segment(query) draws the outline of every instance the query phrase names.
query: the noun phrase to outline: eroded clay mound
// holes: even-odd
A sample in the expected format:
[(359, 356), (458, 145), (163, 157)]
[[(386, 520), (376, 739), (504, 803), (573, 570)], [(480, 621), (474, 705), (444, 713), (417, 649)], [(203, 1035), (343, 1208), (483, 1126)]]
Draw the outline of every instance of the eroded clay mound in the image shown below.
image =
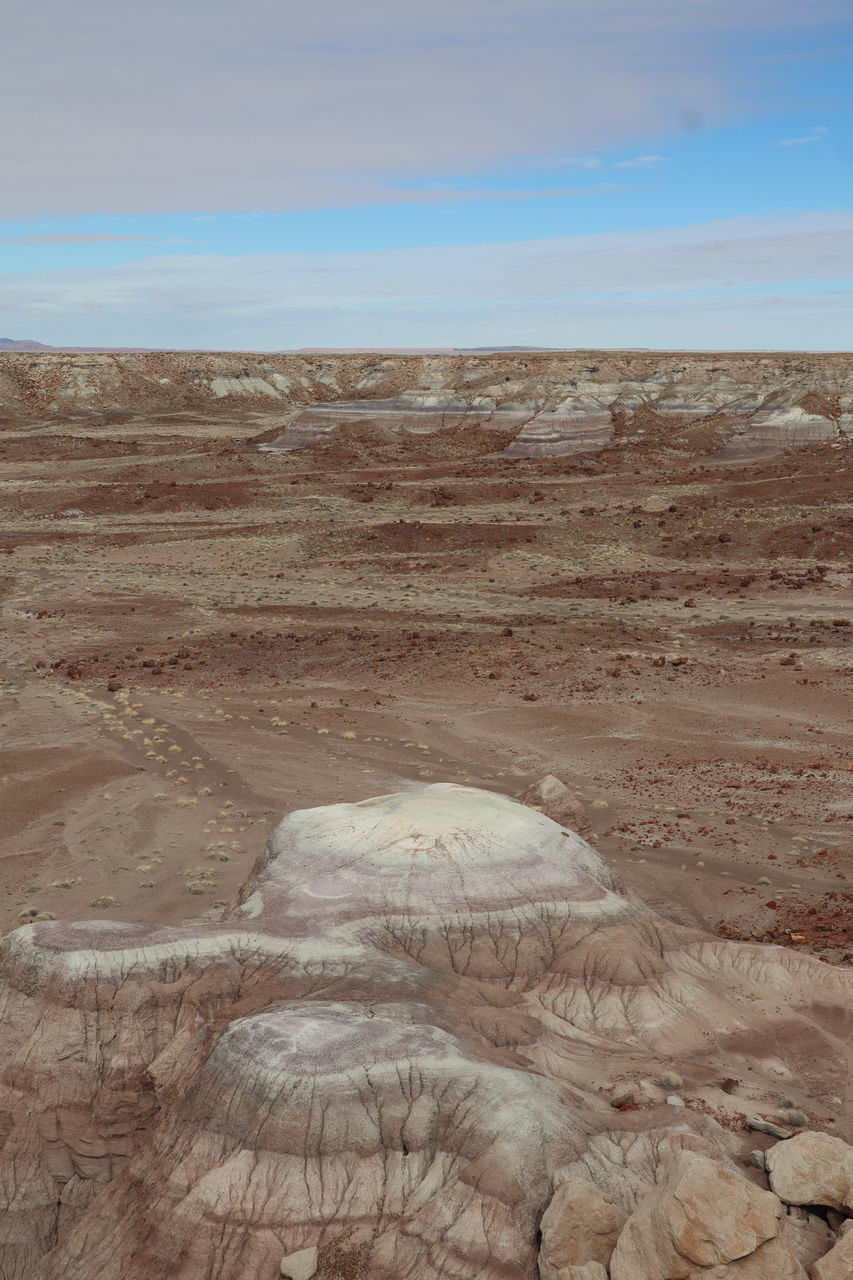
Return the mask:
[[(847, 1067), (842, 1013), (851, 994), (844, 973), (786, 950), (720, 942), (674, 925), (620, 895), (597, 851), (566, 827), (507, 798), (458, 786), (438, 785), (378, 799), (293, 813), (275, 831), (237, 909), (222, 923), (164, 929), (96, 922), (28, 924), (2, 942), (0, 1085), (1, 1196), (0, 1280), (274, 1280), (285, 1257), (327, 1276), (502, 1280), (532, 1278), (540, 1262), (538, 1230), (555, 1187), (579, 1179), (613, 1206), (613, 1222), (623, 1223), (653, 1191), (664, 1206), (674, 1158), (687, 1151), (731, 1165), (744, 1141), (701, 1108), (675, 1107), (654, 1083), (665, 1068), (712, 1099), (715, 1082), (734, 1076), (757, 1109), (777, 1096), (782, 1079), (814, 1113), (825, 1113)], [(614, 1112), (613, 1085), (644, 1077), (649, 1106)], [(631, 1228), (633, 1248), (647, 1251), (640, 1218)]]

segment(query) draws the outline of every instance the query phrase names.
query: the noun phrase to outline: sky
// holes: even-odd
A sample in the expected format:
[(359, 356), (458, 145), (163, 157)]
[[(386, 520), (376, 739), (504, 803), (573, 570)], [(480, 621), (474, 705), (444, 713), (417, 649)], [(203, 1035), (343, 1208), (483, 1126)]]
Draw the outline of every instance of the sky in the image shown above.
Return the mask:
[(120, 0), (6, 0), (0, 60), (0, 335), (58, 345), (273, 350), (307, 347), (513, 346), (853, 350), (853, 5), (844, 0), (481, 0), (240, 0), (147, 0), (143, 7)]

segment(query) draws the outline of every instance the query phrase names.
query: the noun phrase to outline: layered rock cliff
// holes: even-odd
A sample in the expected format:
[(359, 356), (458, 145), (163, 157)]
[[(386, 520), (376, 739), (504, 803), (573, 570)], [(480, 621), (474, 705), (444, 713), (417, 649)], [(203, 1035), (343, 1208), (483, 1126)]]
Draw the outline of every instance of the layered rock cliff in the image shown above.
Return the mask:
[(175, 414), (255, 415), (284, 428), (274, 447), (289, 449), (313, 443), (343, 423), (370, 422), (390, 432), (431, 433), (448, 426), (482, 426), (494, 432), (494, 448), (511, 457), (590, 451), (613, 442), (665, 442), (707, 454), (727, 448), (775, 452), (790, 445), (848, 438), (853, 432), (853, 362), (841, 355), (719, 353), (584, 352), (447, 355), (184, 353), (102, 353), (0, 352), (0, 415), (8, 421), (122, 414), (137, 420)]

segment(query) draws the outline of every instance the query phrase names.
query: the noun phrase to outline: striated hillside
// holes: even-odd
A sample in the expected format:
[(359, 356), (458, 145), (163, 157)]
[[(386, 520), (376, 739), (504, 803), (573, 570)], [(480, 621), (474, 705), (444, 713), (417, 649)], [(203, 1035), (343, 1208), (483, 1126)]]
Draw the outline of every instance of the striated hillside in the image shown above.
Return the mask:
[(56, 353), (0, 352), (0, 414), (8, 421), (123, 414), (131, 420), (166, 414), (252, 415), (287, 428), (274, 446), (289, 449), (312, 443), (343, 423), (368, 422), (394, 434), (432, 432), (443, 427), (481, 425), (500, 432), (493, 444), (511, 456), (571, 453), (618, 443), (664, 442), (705, 455), (733, 445), (748, 452), (762, 452), (853, 435), (853, 361), (842, 355), (598, 352), (443, 355), (180, 353)]

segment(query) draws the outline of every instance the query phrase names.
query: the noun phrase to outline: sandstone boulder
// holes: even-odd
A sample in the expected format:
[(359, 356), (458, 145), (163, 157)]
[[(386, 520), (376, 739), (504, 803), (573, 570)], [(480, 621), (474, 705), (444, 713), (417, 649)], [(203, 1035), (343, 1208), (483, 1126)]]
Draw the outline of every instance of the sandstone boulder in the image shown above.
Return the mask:
[(849, 1280), (853, 1275), (853, 1219), (843, 1229), (841, 1237), (831, 1250), (811, 1266), (809, 1273), (811, 1280)]
[(611, 1260), (611, 1280), (698, 1280), (709, 1275), (744, 1280), (805, 1280), (805, 1273), (784, 1243), (778, 1239), (782, 1227), (783, 1207), (775, 1196), (758, 1188), (740, 1174), (697, 1153), (683, 1151), (675, 1157), (661, 1183), (628, 1220), (621, 1233)]
[(766, 1152), (766, 1166), (771, 1187), (781, 1200), (793, 1205), (822, 1205), (838, 1210), (853, 1211), (853, 1147), (833, 1135), (809, 1131), (775, 1145)]
[(593, 1262), (608, 1265), (625, 1217), (597, 1187), (580, 1179), (571, 1179), (557, 1188), (541, 1222), (541, 1246), (539, 1258), (539, 1273), (542, 1280), (565, 1280), (564, 1269)]

